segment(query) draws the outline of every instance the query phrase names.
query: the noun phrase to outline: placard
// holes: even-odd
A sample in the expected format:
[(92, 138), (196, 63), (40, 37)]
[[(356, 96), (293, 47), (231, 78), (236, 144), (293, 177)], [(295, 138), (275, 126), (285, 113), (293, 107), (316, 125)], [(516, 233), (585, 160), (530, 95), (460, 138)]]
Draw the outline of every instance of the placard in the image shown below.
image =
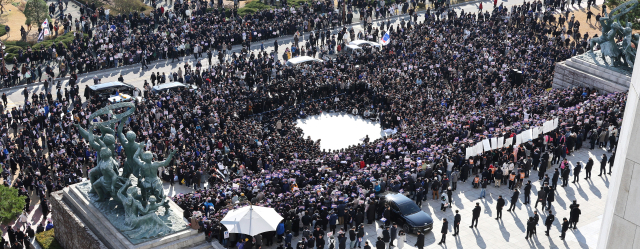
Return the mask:
[(533, 133), (532, 128), (521, 133), (522, 137), (522, 143), (525, 143), (533, 139)]
[(484, 139), (482, 142), (484, 151), (490, 151), (491, 149), (491, 147), (489, 139)]
[(513, 143), (513, 137), (508, 137), (510, 138), (506, 138), (504, 142), (504, 147), (508, 147), (512, 145)]
[(498, 148), (498, 138), (494, 137), (492, 138), (491, 139), (491, 146), (492, 150), (494, 150)]

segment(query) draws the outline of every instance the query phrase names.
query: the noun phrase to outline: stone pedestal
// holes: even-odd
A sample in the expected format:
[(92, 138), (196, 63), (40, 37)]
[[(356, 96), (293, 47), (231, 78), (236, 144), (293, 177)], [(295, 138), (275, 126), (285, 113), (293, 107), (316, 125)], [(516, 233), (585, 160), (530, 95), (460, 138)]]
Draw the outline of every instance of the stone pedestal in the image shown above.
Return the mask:
[[(111, 224), (107, 217), (91, 204), (87, 198), (81, 192), (75, 184), (68, 187), (60, 191), (52, 193), (52, 209), (53, 221), (56, 227), (55, 238), (66, 248), (91, 248), (100, 249), (104, 248), (115, 249), (139, 249), (158, 248), (169, 249), (192, 248), (211, 248), (210, 244), (206, 243), (204, 234), (192, 229), (187, 229), (159, 238), (137, 244), (133, 244)], [(184, 211), (171, 200), (170, 205), (173, 211), (179, 213)]]
[(623, 92), (628, 91), (631, 80), (631, 73), (624, 68), (615, 68), (611, 67), (599, 57), (599, 50), (594, 54), (588, 53), (573, 57), (568, 60), (562, 62), (556, 63), (553, 82), (553, 88), (586, 87), (594, 88), (604, 93)]

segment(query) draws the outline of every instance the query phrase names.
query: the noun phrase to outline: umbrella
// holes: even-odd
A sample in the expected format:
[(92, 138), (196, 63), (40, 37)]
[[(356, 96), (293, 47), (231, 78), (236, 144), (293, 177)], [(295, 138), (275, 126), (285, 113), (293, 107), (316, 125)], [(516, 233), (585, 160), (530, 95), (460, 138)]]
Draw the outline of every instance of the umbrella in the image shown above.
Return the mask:
[(239, 233), (253, 236), (268, 231), (275, 231), (278, 225), (283, 218), (273, 208), (269, 208), (258, 206), (253, 206), (251, 205), (230, 211), (222, 220), (221, 223), (228, 229), (229, 233)]

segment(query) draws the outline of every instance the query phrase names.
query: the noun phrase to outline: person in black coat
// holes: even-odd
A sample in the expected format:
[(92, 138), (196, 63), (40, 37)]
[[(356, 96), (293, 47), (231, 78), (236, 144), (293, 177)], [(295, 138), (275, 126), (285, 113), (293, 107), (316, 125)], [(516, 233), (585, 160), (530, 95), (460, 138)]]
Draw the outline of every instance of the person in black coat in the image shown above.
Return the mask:
[(602, 176), (603, 172), (604, 173), (606, 174), (606, 170), (607, 158), (606, 154), (602, 154), (601, 166), (600, 173), (598, 176)]
[(502, 218), (502, 210), (505, 205), (505, 201), (502, 197), (502, 195), (499, 195), (499, 197), (497, 201), (496, 208), (497, 212), (496, 217), (495, 219), (497, 220)]
[(564, 169), (562, 169), (562, 187), (566, 187), (568, 184), (569, 176), (571, 171), (567, 165)]
[(575, 167), (574, 168), (573, 172), (574, 178), (573, 182), (571, 183), (575, 183), (579, 181), (579, 176), (582, 166), (580, 162), (577, 162)]
[(535, 227), (534, 217), (530, 217), (527, 222), (526, 230), (526, 234), (525, 239), (528, 239), (533, 236), (534, 231)]
[(448, 231), (448, 222), (446, 218), (443, 219), (443, 224), (441, 229), (442, 237), (439, 243), (438, 243), (439, 245), (445, 243), (446, 243), (446, 235)]
[(387, 206), (384, 211), (383, 216), (386, 220), (385, 221), (385, 226), (389, 226), (391, 222), (391, 210), (390, 206)]
[(472, 211), (472, 222), (470, 228), (473, 228), (474, 226), (474, 221), (475, 223), (475, 227), (477, 227), (479, 217), (481, 212), (481, 208), (479, 204), (480, 203), (476, 203), (476, 205)]
[(591, 171), (594, 164), (594, 162), (592, 158), (589, 158), (589, 159), (586, 165), (585, 166), (585, 174), (586, 174), (584, 179), (590, 179), (591, 175)]
[(366, 212), (367, 212), (367, 216), (368, 224), (372, 224), (375, 219), (375, 214), (376, 206), (375, 202), (370, 201), (369, 207), (368, 208)]
[(577, 205), (571, 209), (570, 212), (570, 227), (574, 228), (572, 229), (577, 229), (577, 224), (579, 220), (579, 216), (581, 215), (581, 211), (579, 208), (579, 204), (575, 204)]
[(392, 225), (392, 226), (389, 231), (390, 231), (390, 246), (393, 247), (394, 247), (393, 241), (397, 238), (398, 234), (398, 230), (397, 225), (395, 222)]
[(538, 203), (542, 203), (542, 210), (544, 210), (546, 205), (546, 192), (542, 186), (538, 192), (537, 200), (535, 206), (534, 204), (534, 208), (537, 208)]
[(561, 232), (561, 236), (558, 236), (562, 239), (560, 240), (564, 240), (566, 235), (566, 232), (569, 228), (570, 224), (567, 218), (563, 218), (563, 220)]
[(524, 190), (524, 203), (522, 204), (530, 204), (530, 200), (531, 186), (532, 188), (531, 182), (529, 179), (525, 185)]
[(558, 169), (556, 168), (552, 177), (552, 186), (554, 190), (557, 186), (557, 181), (558, 183), (560, 173)]
[[(422, 233), (421, 231), (417, 231), (417, 238), (416, 243), (417, 244), (413, 245), (419, 249), (423, 249), (424, 245), (424, 241), (425, 237)], [(380, 237), (379, 240), (380, 242)], [(379, 249), (381, 248), (376, 248)], [(384, 247), (384, 244), (383, 245)]]
[(514, 189), (514, 192), (511, 198), (511, 201), (510, 208), (506, 211), (510, 212), (511, 210), (515, 210), (515, 207), (518, 201), (519, 195), (519, 191), (518, 189)]
[(391, 248), (389, 247), (390, 239), (390, 234), (389, 227), (385, 227), (385, 229), (383, 229), (382, 235), (383, 235), (382, 239), (385, 244), (386, 248)]
[(316, 248), (319, 249), (324, 249), (325, 245), (325, 241), (322, 234), (320, 234), (316, 240)]
[(454, 232), (453, 236), (457, 236), (459, 232), (459, 227), (461, 220), (461, 215), (459, 214), (459, 210), (456, 210), (455, 213), (456, 213), (454, 217)]
[(339, 249), (346, 249), (346, 244), (347, 238), (344, 233), (339, 233), (338, 238), (338, 243)]
[(378, 239), (376, 243), (376, 249), (386, 249), (385, 244), (380, 236), (379, 238), (378, 236)]
[(553, 201), (554, 203), (555, 197), (555, 191), (554, 193), (555, 188), (551, 187), (549, 192), (547, 194), (547, 203), (548, 201), (547, 208), (550, 209), (551, 209), (551, 205)]
[(549, 210), (549, 215), (547, 217), (545, 221), (545, 225), (547, 228), (546, 232), (545, 233), (546, 236), (549, 236), (549, 231), (551, 226), (552, 226), (554, 219), (555, 221), (555, 216), (553, 214), (551, 210)]

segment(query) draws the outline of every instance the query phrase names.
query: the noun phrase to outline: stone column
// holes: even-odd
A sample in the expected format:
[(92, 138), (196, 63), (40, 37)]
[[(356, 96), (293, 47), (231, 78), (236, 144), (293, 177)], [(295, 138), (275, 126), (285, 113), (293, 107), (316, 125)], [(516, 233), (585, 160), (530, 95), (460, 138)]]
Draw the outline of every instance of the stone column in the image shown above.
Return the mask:
[(640, 55), (635, 60), (635, 68), (632, 76), (621, 130), (612, 174), (610, 178), (610, 183), (608, 195), (601, 226), (598, 244), (598, 249), (613, 248), (619, 249), (628, 248), (640, 248), (640, 111), (638, 107), (640, 95), (640, 67), (636, 65), (640, 62)]

